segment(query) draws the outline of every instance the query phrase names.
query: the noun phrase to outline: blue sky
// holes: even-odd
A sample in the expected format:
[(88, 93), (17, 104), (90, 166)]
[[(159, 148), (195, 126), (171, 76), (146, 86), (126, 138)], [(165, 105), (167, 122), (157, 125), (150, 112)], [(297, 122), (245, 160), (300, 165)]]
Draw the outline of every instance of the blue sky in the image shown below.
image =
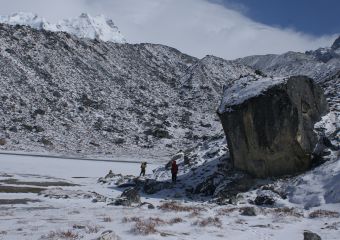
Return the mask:
[(212, 2), (216, 2), (228, 7), (238, 10), (248, 17), (258, 22), (272, 26), (275, 26), (285, 28), (290, 28), (317, 36), (319, 35), (340, 33), (340, 0), (211, 0)]

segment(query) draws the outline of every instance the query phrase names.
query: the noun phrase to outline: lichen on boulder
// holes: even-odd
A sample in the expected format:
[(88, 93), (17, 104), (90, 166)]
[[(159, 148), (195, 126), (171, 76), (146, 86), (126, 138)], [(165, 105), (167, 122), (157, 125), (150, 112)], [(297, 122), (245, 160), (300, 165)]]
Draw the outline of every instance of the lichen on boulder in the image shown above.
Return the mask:
[(286, 78), (257, 78), (252, 76), (248, 76), (237, 81), (231, 86), (225, 88), (223, 98), (218, 111), (227, 139), (228, 145), (233, 163), (235, 168), (245, 171), (257, 177), (277, 176), (299, 172), (308, 169), (312, 163), (312, 154), (317, 142), (317, 136), (313, 130), (315, 125), (328, 110), (328, 106), (325, 98), (322, 89), (314, 83), (312, 79), (304, 76), (298, 76)]

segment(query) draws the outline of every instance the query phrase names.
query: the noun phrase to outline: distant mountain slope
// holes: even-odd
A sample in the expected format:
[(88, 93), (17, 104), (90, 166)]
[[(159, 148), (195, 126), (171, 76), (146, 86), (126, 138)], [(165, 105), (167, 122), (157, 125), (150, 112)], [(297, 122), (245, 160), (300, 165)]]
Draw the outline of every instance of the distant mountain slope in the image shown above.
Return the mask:
[(293, 52), (289, 52), (279, 55), (275, 54), (250, 56), (236, 60), (237, 63), (243, 64), (262, 71), (267, 74), (279, 76), (306, 75), (313, 78), (317, 81), (320, 81), (337, 73), (340, 68), (340, 47), (338, 43), (340, 40), (340, 36), (331, 47), (318, 49), (314, 51), (308, 51), (305, 53)]
[(126, 41), (124, 37), (120, 32), (118, 28), (111, 19), (109, 19), (102, 15), (100, 15), (93, 17), (88, 14), (84, 13), (77, 18), (67, 19), (62, 20), (55, 24), (51, 23), (35, 14), (29, 13), (21, 13), (23, 12), (5, 16), (0, 16), (0, 23), (4, 23), (12, 25), (22, 25), (29, 26), (36, 29), (40, 30), (42, 29), (52, 31), (61, 31), (69, 33), (74, 35), (80, 38), (85, 38), (96, 39), (104, 41), (109, 41), (119, 43), (125, 43)]
[(58, 152), (105, 153), (126, 149), (135, 151), (152, 148), (152, 151), (173, 152), (184, 146), (188, 147), (221, 132), (221, 127), (215, 113), (223, 86), (226, 82), (237, 79), (241, 75), (254, 74), (253, 69), (221, 59), (209, 56), (201, 60), (184, 54), (173, 48), (152, 44), (118, 44), (87, 39), (81, 39), (63, 32), (38, 31), (29, 27), (0, 24), (0, 96), (2, 100), (0, 107), (0, 115), (1, 123), (0, 138), (6, 138), (6, 143), (1, 149), (18, 149), (42, 151), (46, 149)]

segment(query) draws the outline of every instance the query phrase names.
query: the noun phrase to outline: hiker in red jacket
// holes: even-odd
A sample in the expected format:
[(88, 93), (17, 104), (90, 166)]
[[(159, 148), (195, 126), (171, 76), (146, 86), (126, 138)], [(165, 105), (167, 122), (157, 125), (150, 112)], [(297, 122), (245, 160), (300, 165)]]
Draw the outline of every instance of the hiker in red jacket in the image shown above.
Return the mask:
[(176, 183), (177, 180), (178, 166), (175, 160), (172, 162), (171, 170), (172, 176), (172, 182), (175, 183)]

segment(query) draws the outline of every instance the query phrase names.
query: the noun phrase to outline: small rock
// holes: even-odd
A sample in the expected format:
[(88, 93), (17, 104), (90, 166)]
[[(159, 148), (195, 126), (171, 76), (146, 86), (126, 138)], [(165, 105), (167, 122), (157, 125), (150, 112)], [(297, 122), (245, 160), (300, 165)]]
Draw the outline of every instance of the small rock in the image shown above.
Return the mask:
[(137, 204), (141, 202), (139, 192), (134, 188), (130, 188), (125, 190), (124, 191), (119, 198), (116, 199), (113, 203), (114, 205), (119, 206), (130, 206), (134, 203), (138, 203)]
[(126, 198), (133, 203), (139, 203), (141, 202), (139, 192), (134, 188), (130, 188), (125, 190), (124, 191), (121, 195), (121, 197), (125, 197)]
[(256, 216), (255, 208), (251, 207), (245, 207), (240, 210), (241, 211), (241, 215), (246, 216)]
[(121, 240), (121, 238), (112, 231), (111, 230), (107, 230), (103, 232), (102, 233), (98, 238), (94, 239), (96, 240)]
[(305, 230), (304, 233), (304, 240), (321, 240), (321, 237), (317, 234), (307, 230)]
[(6, 143), (6, 139), (0, 139), (0, 145), (5, 145)]
[(16, 126), (13, 126), (9, 128), (9, 131), (13, 132), (17, 132), (18, 131)]
[(148, 204), (148, 209), (155, 209), (155, 206), (152, 204)]
[(254, 202), (257, 205), (272, 205), (276, 202), (275, 201), (272, 197), (265, 195), (260, 195), (258, 196), (257, 196)]
[(143, 191), (148, 194), (153, 194), (160, 191), (164, 189), (170, 188), (171, 187), (171, 183), (167, 182), (158, 182), (154, 180), (147, 180), (144, 185), (143, 187)]

